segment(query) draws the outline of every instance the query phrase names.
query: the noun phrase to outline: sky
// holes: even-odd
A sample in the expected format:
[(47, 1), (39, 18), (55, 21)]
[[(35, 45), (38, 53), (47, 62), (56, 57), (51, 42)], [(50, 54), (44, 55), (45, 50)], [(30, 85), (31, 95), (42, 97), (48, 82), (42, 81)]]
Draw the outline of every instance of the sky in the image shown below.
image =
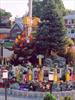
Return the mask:
[[(11, 13), (14, 19), (15, 16), (16, 17), (21, 17), (28, 12), (28, 8), (27, 3), (28, 5), (28, 0), (0, 0), (0, 8), (4, 9), (9, 12), (11, 12)], [(62, 0), (64, 4), (65, 8), (75, 10), (75, 0)]]

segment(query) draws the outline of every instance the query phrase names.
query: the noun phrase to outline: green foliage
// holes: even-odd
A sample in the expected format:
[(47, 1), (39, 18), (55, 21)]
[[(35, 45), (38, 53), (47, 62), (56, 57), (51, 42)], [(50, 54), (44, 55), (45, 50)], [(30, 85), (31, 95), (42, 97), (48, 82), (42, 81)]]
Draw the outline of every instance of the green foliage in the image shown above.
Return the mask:
[(64, 97), (64, 100), (72, 100), (72, 97), (71, 96), (68, 96)]
[[(2, 25), (2, 20), (1, 19), (4, 18), (8, 18), (8, 20), (11, 16), (11, 13), (4, 11), (6, 10), (0, 9), (0, 26)], [(10, 26), (10, 20), (8, 23), (8, 26)], [(4, 27), (4, 26), (3, 25), (3, 27)]]
[[(38, 16), (39, 18), (42, 14), (42, 12), (44, 8), (47, 4), (46, 3), (47, 1), (52, 2), (49, 0), (33, 0), (33, 16)], [(53, 0), (55, 3), (60, 13), (64, 16), (66, 13), (67, 12), (64, 7), (62, 0)]]
[(65, 67), (66, 63), (66, 59), (64, 57), (56, 56), (51, 56), (48, 58), (46, 58), (44, 62), (46, 66), (50, 67), (54, 67), (55, 69), (56, 66), (61, 67)]
[(65, 16), (67, 12), (65, 8), (62, 0), (55, 0), (55, 2), (59, 10), (59, 12), (63, 15), (61, 16)]
[(14, 42), (5, 42), (5, 46), (8, 47), (12, 47), (14, 44)]
[[(70, 63), (71, 62), (75, 63), (75, 50), (71, 49), (70, 51), (69, 49), (66, 55), (67, 57), (67, 62)], [(71, 48), (71, 47), (70, 46), (70, 48)]]
[[(42, 1), (37, 0), (33, 0), (33, 9), (32, 7), (33, 10), (32, 15), (35, 16), (40, 17), (41, 15), (42, 8), (41, 4), (42, 6)], [(40, 11), (39, 12), (39, 10), (40, 10)]]
[(5, 16), (11, 17), (11, 13), (9, 12), (4, 11), (6, 10), (0, 9), (0, 17)]
[[(15, 45), (14, 54), (18, 55), (17, 56), (15, 60), (14, 58), (14, 61), (12, 57), (12, 65), (13, 64), (15, 63), (16, 65), (20, 63), (21, 64), (25, 63), (24, 62), (19, 60), (20, 57), (23, 57), (24, 61), (29, 60), (33, 63), (37, 63), (37, 58), (36, 60), (37, 55), (41, 53), (42, 54), (46, 57), (47, 53), (49, 53), (49, 50), (53, 50), (57, 52), (57, 51), (61, 51), (63, 52), (66, 45), (68, 45), (68, 37), (66, 35), (66, 30), (64, 26), (64, 22), (62, 16), (61, 11), (59, 11), (58, 7), (55, 2), (54, 0), (42, 0), (44, 1), (40, 0), (42, 1), (38, 0), (33, 0), (33, 16), (37, 16), (41, 18), (41, 23), (40, 23), (36, 34), (36, 31), (33, 32), (33, 35), (37, 38), (35, 39), (31, 42), (30, 43), (26, 43), (26, 42), (25, 40), (24, 44), (20, 45)], [(58, 4), (60, 5), (59, 2)]]
[(37, 37), (37, 48), (40, 48), (38, 49), (42, 48), (43, 51), (44, 48), (48, 50), (48, 49), (50, 50), (51, 48), (51, 50), (55, 49), (57, 51), (64, 51), (65, 46), (68, 45), (68, 38), (66, 34), (66, 30), (64, 24), (64, 22), (62, 16), (58, 10), (58, 9), (54, 1), (52, 0), (48, 1), (50, 0), (45, 0), (45, 2), (46, 6), (44, 8), (42, 12), (41, 21), (42, 21), (40, 25), (39, 26), (37, 33), (38, 34)]
[(44, 100), (56, 100), (56, 97), (49, 93), (44, 97)]

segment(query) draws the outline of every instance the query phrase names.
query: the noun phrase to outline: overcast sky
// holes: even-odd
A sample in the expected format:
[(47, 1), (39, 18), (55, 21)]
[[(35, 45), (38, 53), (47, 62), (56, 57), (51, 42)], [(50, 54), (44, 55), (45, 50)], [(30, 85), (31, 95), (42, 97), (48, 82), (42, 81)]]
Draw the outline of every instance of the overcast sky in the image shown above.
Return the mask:
[[(20, 17), (24, 15), (28, 10), (28, 5), (27, 7), (28, 0), (0, 0), (0, 8), (7, 10), (5, 11), (11, 12), (12, 16), (15, 17), (15, 16)], [(65, 8), (75, 10), (75, 0), (63, 0), (63, 2), (65, 6)]]

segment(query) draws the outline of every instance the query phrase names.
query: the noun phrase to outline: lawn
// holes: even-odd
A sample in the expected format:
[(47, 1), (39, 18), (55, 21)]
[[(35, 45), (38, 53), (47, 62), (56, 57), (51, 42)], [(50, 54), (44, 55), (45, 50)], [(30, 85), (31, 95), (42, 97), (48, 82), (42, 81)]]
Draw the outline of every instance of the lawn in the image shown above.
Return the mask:
[(12, 47), (14, 44), (14, 42), (6, 42), (4, 43), (6, 47)]

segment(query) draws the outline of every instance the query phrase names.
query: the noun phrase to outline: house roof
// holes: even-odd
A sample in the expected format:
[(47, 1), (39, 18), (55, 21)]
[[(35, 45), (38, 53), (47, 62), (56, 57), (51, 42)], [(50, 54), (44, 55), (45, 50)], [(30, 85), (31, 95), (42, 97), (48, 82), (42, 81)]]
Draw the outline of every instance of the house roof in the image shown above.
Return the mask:
[(23, 28), (24, 28), (22, 24), (20, 23), (14, 23), (11, 28), (12, 31), (16, 25), (20, 28), (20, 30), (24, 31), (23, 30)]
[(19, 25), (18, 26), (23, 32), (24, 26), (22, 22), (22, 19), (20, 18), (16, 18), (15, 21), (16, 22), (12, 25), (11, 30), (13, 29), (15, 25)]
[(75, 13), (71, 14), (64, 16), (64, 19), (75, 19)]

